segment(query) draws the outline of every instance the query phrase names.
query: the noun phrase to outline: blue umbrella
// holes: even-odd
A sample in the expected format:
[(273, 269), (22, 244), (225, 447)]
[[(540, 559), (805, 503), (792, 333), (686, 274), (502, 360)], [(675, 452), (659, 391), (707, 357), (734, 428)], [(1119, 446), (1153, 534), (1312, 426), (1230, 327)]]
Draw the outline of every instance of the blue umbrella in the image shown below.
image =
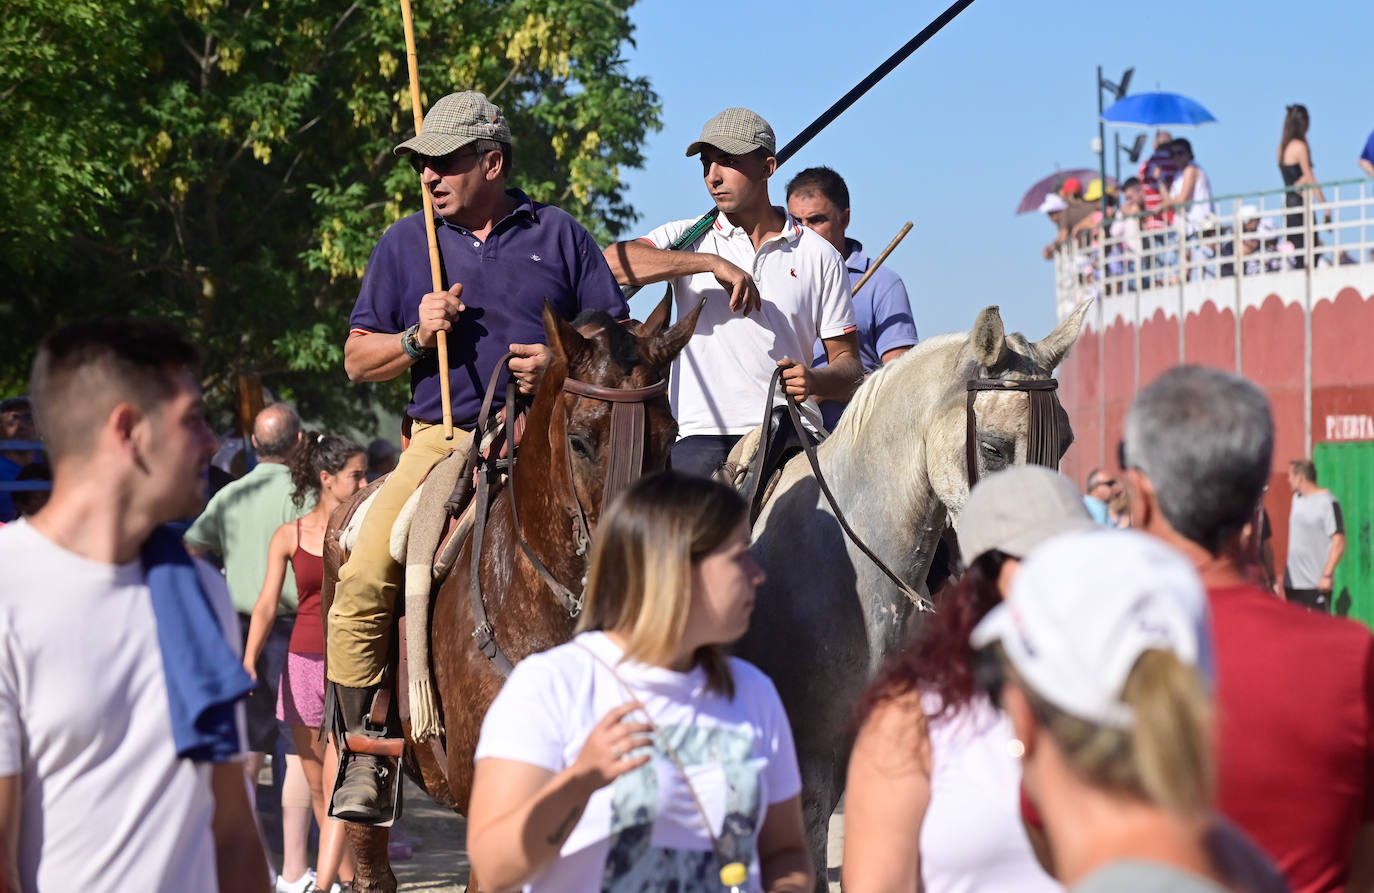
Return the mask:
[(1102, 121), (1112, 124), (1151, 127), (1166, 125), (1194, 126), (1216, 121), (1216, 117), (1196, 101), (1176, 93), (1152, 92), (1128, 96), (1118, 101), (1102, 113)]

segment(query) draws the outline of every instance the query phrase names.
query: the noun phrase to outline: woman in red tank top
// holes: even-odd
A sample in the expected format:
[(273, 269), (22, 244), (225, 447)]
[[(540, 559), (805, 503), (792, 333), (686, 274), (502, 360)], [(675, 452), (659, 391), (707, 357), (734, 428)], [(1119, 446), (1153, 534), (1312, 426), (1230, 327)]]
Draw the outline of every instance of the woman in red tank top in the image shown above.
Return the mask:
[(280, 595), (288, 564), (294, 573), (298, 594), (297, 618), (290, 639), (287, 661), (278, 690), (277, 717), (289, 724), (310, 787), (312, 807), (321, 831), (316, 889), (329, 890), (336, 875), (353, 876), (352, 859), (347, 857), (342, 823), (326, 817), (323, 783), (336, 772), (337, 756), (332, 745), (320, 740), (319, 730), (324, 716), (324, 645), (321, 606), (324, 536), (330, 514), (365, 485), (366, 463), (363, 448), (349, 438), (306, 432), (291, 461), (295, 503), (302, 508), (310, 497), (316, 500), (314, 508), (300, 519), (281, 525), (275, 532), (269, 547), (268, 568), (259, 598), (253, 608), (243, 664), (251, 675), (277, 614)]

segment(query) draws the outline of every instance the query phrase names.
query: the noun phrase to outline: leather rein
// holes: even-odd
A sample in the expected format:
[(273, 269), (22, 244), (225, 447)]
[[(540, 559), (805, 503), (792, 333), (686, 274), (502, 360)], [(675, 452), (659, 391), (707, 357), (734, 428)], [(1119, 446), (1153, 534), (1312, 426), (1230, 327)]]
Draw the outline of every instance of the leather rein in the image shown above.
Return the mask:
[[(816, 448), (804, 427), (796, 401), (787, 398), (784, 402), (789, 417), (811, 467), (813, 475), (846, 537), (921, 611), (934, 611), (931, 601), (907, 583), (894, 571), (854, 532), (827, 483), (821, 470), (816, 453)], [(780, 366), (772, 375), (769, 387), (763, 425), (766, 430), (783, 370)], [(768, 445), (760, 442), (755, 458), (758, 467), (755, 472), (761, 471), (762, 457)], [(759, 485), (757, 473), (755, 473), (755, 486)], [(753, 494), (744, 494), (752, 502)]]
[[(488, 430), (497, 381), (515, 354), (506, 353), (497, 364), (487, 386), (472, 446), (477, 474), (475, 517), (470, 563), (470, 596), (476, 648), (506, 677), (514, 666), (494, 638), (494, 631), (487, 614), (481, 586), (480, 569), (481, 551), (492, 500), (492, 487), (503, 471), (506, 475), (515, 537), (527, 560), (546, 585), (558, 598), (571, 618), (581, 614), (586, 561), (592, 535), (575, 486), (571, 486), (570, 503), (564, 506), (570, 514), (577, 555), (583, 559), (584, 571), (577, 593), (562, 583), (532, 549), (523, 534), (516, 492), (514, 429), (517, 386), (513, 375), (507, 378), (505, 410), (500, 423), (501, 435), (494, 443), (491, 456), (484, 455), (480, 447), (481, 434)], [(643, 388), (609, 388), (566, 377), (562, 389), (578, 396), (612, 403), (608, 472), (601, 503), (603, 508), (633, 481), (642, 475), (648, 402), (666, 392), (668, 385), (665, 379)], [(566, 450), (570, 485), (573, 479), (571, 450)]]
[[(1023, 390), (1031, 396), (1027, 461), (1057, 469), (1060, 434), (1055, 392), (1059, 384), (1056, 379), (1021, 380), (1001, 378), (979, 378), (966, 381), (966, 462), (970, 490), (978, 479), (976, 421), (974, 403), (978, 392), (990, 390)], [(796, 402), (787, 398), (785, 405), (818, 485), (846, 537), (921, 611), (934, 611), (932, 603), (897, 575), (853, 530), (824, 478), (816, 453), (816, 448), (804, 428)], [(774, 372), (770, 383), (764, 417), (765, 431), (783, 369)], [(760, 443), (755, 459), (754, 486), (760, 486), (758, 479), (766, 444)], [(753, 493), (744, 495), (752, 502)]]

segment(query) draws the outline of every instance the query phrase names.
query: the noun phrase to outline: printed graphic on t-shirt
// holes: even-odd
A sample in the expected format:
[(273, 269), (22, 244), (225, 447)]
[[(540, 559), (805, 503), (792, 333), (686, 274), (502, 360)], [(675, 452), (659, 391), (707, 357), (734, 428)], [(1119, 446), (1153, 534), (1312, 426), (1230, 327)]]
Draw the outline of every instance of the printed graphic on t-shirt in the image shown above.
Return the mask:
[[(637, 893), (648, 890), (702, 890), (718, 888), (719, 867), (714, 851), (670, 846), (676, 836), (668, 828), (673, 825), (699, 834), (702, 819), (679, 771), (661, 750), (649, 764), (619, 777), (613, 786), (607, 854), (601, 884), (602, 893)], [(754, 852), (762, 800), (758, 770), (751, 757), (752, 737), (738, 729), (671, 726), (660, 729), (690, 775), (692, 787), (710, 816), (723, 808), (723, 828), (716, 829), (723, 858), (749, 865)], [(669, 775), (660, 775), (654, 764), (669, 766)], [(660, 790), (661, 778), (670, 790)]]

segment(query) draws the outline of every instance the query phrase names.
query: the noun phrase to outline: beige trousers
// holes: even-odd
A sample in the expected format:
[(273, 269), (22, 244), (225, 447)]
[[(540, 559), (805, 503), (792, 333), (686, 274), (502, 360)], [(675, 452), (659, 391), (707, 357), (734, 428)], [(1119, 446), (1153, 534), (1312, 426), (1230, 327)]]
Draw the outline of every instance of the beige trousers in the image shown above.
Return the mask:
[(327, 678), (341, 685), (360, 688), (378, 684), (386, 664), (396, 598), (402, 581), (403, 567), (390, 557), (390, 533), (404, 504), (431, 468), (453, 451), (467, 450), (470, 434), (455, 430), (454, 440), (444, 440), (443, 426), (414, 422), (410, 442), (375, 497), (361, 527), (355, 548), (341, 569), (328, 619)]

